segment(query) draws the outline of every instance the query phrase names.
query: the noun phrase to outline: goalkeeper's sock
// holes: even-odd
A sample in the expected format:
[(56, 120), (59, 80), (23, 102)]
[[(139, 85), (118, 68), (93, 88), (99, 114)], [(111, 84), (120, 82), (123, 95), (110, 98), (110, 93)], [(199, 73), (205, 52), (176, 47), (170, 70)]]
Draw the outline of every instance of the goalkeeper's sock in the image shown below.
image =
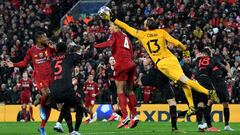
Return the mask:
[(194, 107), (193, 99), (192, 94), (191, 87), (188, 85), (184, 84), (183, 87), (182, 87), (188, 102), (190, 107)]
[(204, 94), (209, 95), (209, 91), (198, 83), (190, 79), (189, 78), (186, 82), (187, 86), (188, 85), (195, 90), (199, 92)]

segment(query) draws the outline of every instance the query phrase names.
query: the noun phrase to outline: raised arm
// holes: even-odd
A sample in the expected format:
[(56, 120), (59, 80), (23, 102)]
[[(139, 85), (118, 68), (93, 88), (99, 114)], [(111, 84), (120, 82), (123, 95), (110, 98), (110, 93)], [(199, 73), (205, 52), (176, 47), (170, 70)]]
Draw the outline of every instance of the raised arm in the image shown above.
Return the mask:
[(173, 45), (177, 47), (183, 49), (181, 50), (185, 50), (188, 48), (186, 46), (181, 43), (181, 42), (174, 38), (170, 35), (168, 34), (169, 33), (164, 30), (162, 30), (164, 34), (164, 38), (169, 42), (173, 43)]
[(121, 21), (117, 19), (113, 22), (120, 27), (125, 30), (130, 34), (136, 38), (140, 38), (140, 35), (143, 34), (143, 31), (138, 30), (132, 27)]

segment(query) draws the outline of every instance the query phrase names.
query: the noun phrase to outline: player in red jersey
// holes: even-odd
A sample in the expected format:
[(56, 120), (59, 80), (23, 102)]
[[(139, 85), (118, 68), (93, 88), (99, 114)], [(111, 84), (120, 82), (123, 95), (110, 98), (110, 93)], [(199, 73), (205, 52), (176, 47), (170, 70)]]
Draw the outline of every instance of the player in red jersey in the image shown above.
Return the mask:
[(41, 134), (41, 135), (45, 135), (46, 133), (44, 128), (47, 121), (49, 117), (51, 110), (51, 108), (46, 107), (46, 102), (49, 98), (50, 92), (49, 87), (52, 81), (52, 80), (51, 59), (50, 59), (55, 51), (55, 49), (50, 41), (47, 37), (45, 33), (41, 31), (37, 31), (35, 35), (35, 39), (36, 45), (31, 47), (27, 52), (25, 58), (21, 61), (17, 63), (14, 63), (10, 61), (4, 62), (6, 63), (8, 67), (18, 67), (22, 68), (27, 66), (29, 64), (28, 63), (32, 62), (34, 68), (33, 77), (36, 83), (37, 87), (41, 94), (40, 107), (40, 116), (42, 120), (39, 130)]
[(90, 123), (89, 122), (93, 117), (93, 108), (95, 103), (96, 97), (97, 96), (100, 94), (100, 90), (97, 83), (93, 81), (93, 75), (90, 74), (88, 77), (87, 81), (84, 84), (83, 89), (85, 96), (84, 100), (85, 102), (85, 106), (87, 110), (90, 114), (90, 118), (87, 118), (86, 120), (86, 124)]
[(28, 73), (26, 72), (25, 71), (22, 75), (22, 79), (17, 84), (17, 88), (21, 91), (20, 94), (20, 101), (22, 105), (22, 110), (24, 117), (25, 122), (27, 121), (27, 117), (26, 113), (27, 105), (26, 107), (27, 103), (29, 105), (30, 117), (31, 120), (34, 121), (33, 115), (32, 100), (31, 95), (31, 91), (33, 84), (31, 79), (29, 78), (28, 77)]
[[(136, 65), (133, 61), (133, 56), (132, 45), (129, 39), (126, 34), (121, 31), (118, 27), (111, 22), (110, 23), (109, 22), (110, 26), (109, 28), (111, 33), (111, 36), (108, 41), (95, 45), (96, 48), (101, 48), (112, 47), (112, 54), (116, 62), (114, 69), (115, 73), (114, 78), (115, 76), (115, 82), (117, 87), (117, 91), (119, 103), (120, 108), (122, 113), (122, 117), (119, 126), (118, 124), (118, 128), (122, 128), (123, 126), (128, 124), (129, 122), (130, 121), (130, 128), (134, 128), (137, 124), (139, 120), (137, 116), (136, 105), (137, 105), (137, 101), (135, 96), (131, 88), (134, 82), (136, 71)], [(126, 108), (127, 104), (131, 112), (131, 122), (128, 116), (128, 113)], [(128, 103), (127, 101), (127, 97), (129, 101)]]

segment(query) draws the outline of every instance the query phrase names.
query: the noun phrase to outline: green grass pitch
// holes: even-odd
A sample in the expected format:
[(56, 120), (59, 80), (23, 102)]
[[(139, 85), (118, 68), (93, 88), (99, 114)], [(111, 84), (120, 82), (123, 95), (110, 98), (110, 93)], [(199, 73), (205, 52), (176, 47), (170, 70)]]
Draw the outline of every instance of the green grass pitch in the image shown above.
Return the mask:
[[(80, 128), (80, 131), (82, 135), (166, 135), (171, 134), (171, 130), (170, 123), (166, 122), (140, 122), (138, 126), (136, 128), (132, 129), (116, 129), (118, 122), (94, 122), (96, 123), (91, 123), (87, 125), (86, 126), (83, 122)], [(37, 130), (38, 127), (40, 123), (38, 122), (30, 122), (26, 123), (22, 122), (0, 122), (0, 135), (37, 135), (39, 134)], [(236, 131), (230, 132), (223, 131), (224, 123), (213, 123), (213, 125), (221, 130), (220, 132), (216, 133), (212, 133), (208, 132), (202, 133), (197, 132), (197, 124), (188, 122), (187, 123), (183, 122), (179, 122), (178, 124), (178, 128), (185, 131), (187, 135), (198, 135), (207, 134), (228, 135), (240, 135), (240, 123), (232, 123), (230, 124), (233, 129)], [(46, 126), (47, 135), (68, 135), (66, 123), (63, 124), (64, 130), (65, 130), (63, 134), (54, 132), (53, 130), (54, 122), (49, 122)]]

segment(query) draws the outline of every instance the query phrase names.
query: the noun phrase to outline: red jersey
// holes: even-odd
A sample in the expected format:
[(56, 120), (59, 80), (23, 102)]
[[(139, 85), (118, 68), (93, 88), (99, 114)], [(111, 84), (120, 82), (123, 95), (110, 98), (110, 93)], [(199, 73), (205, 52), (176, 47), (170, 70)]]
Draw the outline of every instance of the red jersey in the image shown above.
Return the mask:
[(51, 61), (52, 53), (51, 49), (46, 47), (41, 49), (36, 47), (35, 45), (28, 50), (26, 55), (24, 59), (24, 60), (21, 61), (17, 63), (14, 63), (14, 66), (17, 67), (23, 67), (27, 66), (27, 64), (31, 61), (33, 64), (34, 70), (33, 77), (36, 78), (46, 79), (46, 76), (48, 76), (52, 74), (51, 65)]
[(31, 93), (32, 83), (31, 79), (28, 78), (27, 80), (21, 79), (18, 84), (17, 86), (18, 86), (21, 91), (21, 94)]
[(126, 34), (121, 31), (117, 31), (117, 32), (112, 33), (108, 41), (100, 43), (100, 44), (95, 45), (95, 48), (101, 48), (112, 47), (112, 54), (116, 62), (116, 64), (124, 62), (132, 62), (133, 60), (133, 56), (132, 45), (129, 39)]
[(95, 82), (88, 82), (88, 81), (84, 83), (83, 90), (85, 94), (85, 98), (90, 98), (94, 99), (96, 98), (91, 96), (94, 94), (99, 95), (100, 94), (100, 90), (97, 83)]

